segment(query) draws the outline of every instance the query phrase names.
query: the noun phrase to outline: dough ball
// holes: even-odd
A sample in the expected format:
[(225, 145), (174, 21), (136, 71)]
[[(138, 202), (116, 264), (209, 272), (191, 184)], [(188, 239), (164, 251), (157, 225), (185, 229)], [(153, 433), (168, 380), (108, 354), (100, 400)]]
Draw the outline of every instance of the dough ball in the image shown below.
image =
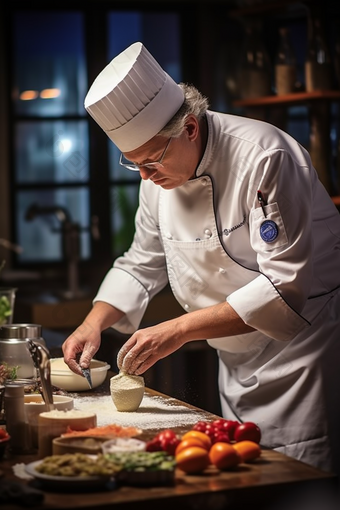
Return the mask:
[(130, 375), (121, 371), (120, 373), (110, 379), (110, 391), (113, 402), (118, 411), (127, 412), (136, 411), (139, 407), (143, 399), (145, 387), (144, 379), (142, 376)]

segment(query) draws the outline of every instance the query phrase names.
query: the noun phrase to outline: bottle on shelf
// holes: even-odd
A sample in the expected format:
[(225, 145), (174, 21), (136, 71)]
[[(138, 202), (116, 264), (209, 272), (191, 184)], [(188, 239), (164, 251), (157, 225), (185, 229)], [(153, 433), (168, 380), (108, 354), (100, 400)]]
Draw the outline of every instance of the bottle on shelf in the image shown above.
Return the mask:
[(280, 39), (275, 61), (275, 86), (277, 95), (283, 95), (292, 93), (296, 90), (297, 78), (297, 62), (296, 55), (290, 40), (289, 31), (289, 27), (281, 27), (279, 30)]
[(308, 21), (308, 39), (307, 52), (305, 64), (305, 77), (306, 91), (309, 92), (317, 90), (332, 90), (332, 65), (330, 53), (325, 37), (323, 28), (321, 18), (317, 16), (309, 16)]
[(245, 27), (245, 38), (240, 70), (240, 94), (243, 99), (253, 98), (267, 96), (271, 94), (271, 64), (269, 55), (262, 39), (261, 23), (256, 20), (248, 23)]

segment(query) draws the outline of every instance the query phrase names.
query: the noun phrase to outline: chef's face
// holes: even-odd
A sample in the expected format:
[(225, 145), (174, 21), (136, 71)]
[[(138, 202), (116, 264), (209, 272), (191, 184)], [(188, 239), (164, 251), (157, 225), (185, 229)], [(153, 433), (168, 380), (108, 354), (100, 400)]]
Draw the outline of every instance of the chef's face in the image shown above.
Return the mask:
[[(194, 177), (196, 168), (200, 159), (199, 128), (197, 120), (194, 116), (189, 116), (182, 134), (177, 138), (172, 137), (171, 139), (161, 136), (156, 136), (144, 145), (133, 151), (124, 153), (125, 158), (137, 165), (139, 168), (140, 175), (143, 180), (150, 180), (165, 189), (173, 189), (183, 184)], [(149, 165), (147, 164), (156, 162), (156, 164)]]

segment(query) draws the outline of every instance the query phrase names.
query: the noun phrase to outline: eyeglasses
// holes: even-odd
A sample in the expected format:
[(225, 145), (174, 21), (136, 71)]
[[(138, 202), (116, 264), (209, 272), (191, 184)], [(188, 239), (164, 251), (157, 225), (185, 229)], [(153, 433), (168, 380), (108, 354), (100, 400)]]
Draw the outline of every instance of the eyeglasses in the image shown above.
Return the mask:
[(144, 167), (153, 170), (151, 169), (156, 169), (160, 167), (163, 168), (163, 166), (162, 162), (165, 156), (167, 150), (169, 146), (172, 139), (172, 136), (168, 141), (162, 154), (159, 160), (158, 161), (142, 164), (139, 165), (135, 164), (129, 160), (121, 153), (119, 163), (122, 166), (130, 170), (135, 171), (140, 171), (140, 168)]

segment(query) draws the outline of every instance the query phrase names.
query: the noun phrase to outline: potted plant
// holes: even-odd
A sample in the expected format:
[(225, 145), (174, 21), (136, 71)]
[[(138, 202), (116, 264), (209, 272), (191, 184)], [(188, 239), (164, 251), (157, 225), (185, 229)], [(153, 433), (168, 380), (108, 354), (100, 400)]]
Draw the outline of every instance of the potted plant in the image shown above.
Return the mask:
[[(13, 287), (0, 287), (0, 327), (4, 324), (8, 324), (12, 323), (14, 307), (16, 291), (17, 289)], [(4, 260), (0, 265), (0, 274), (5, 264)]]

